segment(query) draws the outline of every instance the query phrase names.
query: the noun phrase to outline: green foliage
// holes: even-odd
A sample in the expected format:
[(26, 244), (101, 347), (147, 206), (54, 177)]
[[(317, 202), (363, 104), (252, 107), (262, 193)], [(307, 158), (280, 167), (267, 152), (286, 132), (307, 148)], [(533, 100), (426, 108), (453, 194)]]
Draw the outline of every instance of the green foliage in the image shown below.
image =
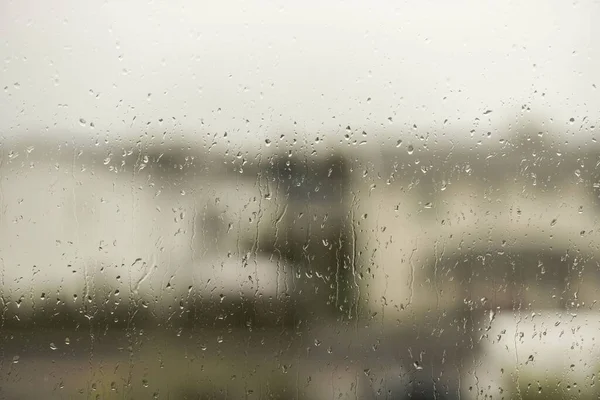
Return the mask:
[(598, 392), (592, 387), (586, 386), (586, 382), (580, 382), (578, 385), (574, 383), (571, 377), (567, 376), (550, 376), (542, 378), (525, 375), (519, 378), (519, 390), (514, 393), (512, 398), (526, 400), (555, 400), (578, 399), (598, 399)]

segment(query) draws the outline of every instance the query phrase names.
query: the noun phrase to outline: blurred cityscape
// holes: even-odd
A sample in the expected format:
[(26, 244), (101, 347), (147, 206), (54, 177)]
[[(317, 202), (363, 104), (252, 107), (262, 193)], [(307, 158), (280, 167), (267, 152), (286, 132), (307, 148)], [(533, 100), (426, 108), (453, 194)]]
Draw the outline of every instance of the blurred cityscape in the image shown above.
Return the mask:
[(210, 147), (148, 134), (138, 140), (106, 143), (49, 136), (14, 138), (0, 143), (0, 302), (0, 398), (200, 399), (358, 399), (597, 398), (596, 377), (600, 363), (598, 300), (600, 149), (569, 144), (541, 124), (527, 123), (512, 129), (510, 134), (465, 144), (438, 143), (416, 129), (415, 140), (371, 141), (368, 133), (348, 127), (334, 135), (340, 142), (301, 146), (292, 135), (275, 136), (254, 152), (233, 150), (219, 143)]

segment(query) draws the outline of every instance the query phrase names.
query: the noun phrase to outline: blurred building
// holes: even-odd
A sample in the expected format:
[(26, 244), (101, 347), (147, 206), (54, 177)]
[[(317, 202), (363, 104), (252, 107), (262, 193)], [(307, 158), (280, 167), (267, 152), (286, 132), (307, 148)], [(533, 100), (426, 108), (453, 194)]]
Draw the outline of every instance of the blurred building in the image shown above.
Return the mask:
[(490, 318), (489, 327), (480, 343), (482, 355), (470, 368), (464, 368), (462, 397), (469, 399), (486, 398), (591, 398), (596, 398), (598, 394), (595, 382), (599, 365), (600, 347), (596, 339), (600, 326), (596, 311), (585, 311), (574, 313), (551, 311), (541, 313), (522, 313), (510, 311)]
[[(362, 146), (332, 146), (325, 151), (275, 149), (256, 154), (204, 148), (177, 142), (138, 142), (98, 145), (88, 142), (22, 139), (2, 144), (0, 158), (0, 224), (3, 327), (50, 327), (76, 331), (85, 323), (92, 329), (142, 335), (142, 330), (190, 332), (180, 349), (169, 341), (173, 365), (190, 351), (210, 367), (231, 361), (244, 378), (231, 385), (229, 375), (217, 369), (186, 386), (180, 379), (152, 369), (158, 386), (176, 382), (183, 394), (197, 392), (250, 397), (262, 394), (287, 398), (294, 385), (297, 398), (363, 397), (392, 398), (398, 394), (454, 398), (460, 394), (471, 395), (454, 383), (485, 375), (490, 390), (500, 378), (495, 373), (505, 358), (491, 358), (487, 365), (480, 362), (489, 349), (490, 329), (515, 325), (501, 316), (510, 311), (525, 313), (575, 312), (593, 307), (598, 297), (598, 159), (600, 154), (591, 148), (573, 148), (530, 124), (496, 145), (489, 143), (456, 147), (418, 141), (391, 146), (373, 142)], [(78, 380), (100, 382), (101, 371), (90, 370)], [(144, 396), (145, 390), (126, 383), (121, 388)], [(248, 360), (262, 359), (260, 375)], [(218, 341), (210, 357), (206, 340)], [(257, 351), (238, 360), (236, 352)], [(185, 367), (197, 372), (198, 364)], [(228, 334), (231, 345), (222, 344)]]
[(421, 315), (459, 310), (574, 308), (595, 302), (598, 294), (598, 231), (597, 162), (599, 154), (595, 150), (575, 148), (547, 138), (533, 126), (526, 126), (499, 147), (486, 145), (450, 148), (429, 148), (419, 143), (398, 148), (384, 147), (355, 171), (353, 183), (360, 196), (355, 213), (361, 217), (356, 224), (360, 233), (361, 269), (365, 274), (361, 289), (374, 319), (390, 326), (398, 326), (409, 315)]
[(152, 145), (94, 146), (82, 141), (64, 141), (22, 140), (4, 144), (0, 175), (2, 190), (3, 217), (0, 221), (2, 244), (2, 295), (8, 309), (7, 320), (22, 325), (35, 314), (38, 320), (72, 318), (83, 321), (95, 318), (112, 323), (126, 323), (134, 313), (140, 322), (145, 319), (189, 321), (194, 308), (203, 309), (205, 314), (223, 314), (223, 310), (202, 307), (201, 303), (219, 304), (239, 301), (241, 297), (278, 297), (287, 291), (291, 272), (285, 263), (258, 253), (257, 240), (271, 230), (275, 209), (269, 206), (263, 183), (256, 180), (256, 175), (244, 175), (237, 171), (235, 162), (228, 166), (219, 158), (180, 146)]

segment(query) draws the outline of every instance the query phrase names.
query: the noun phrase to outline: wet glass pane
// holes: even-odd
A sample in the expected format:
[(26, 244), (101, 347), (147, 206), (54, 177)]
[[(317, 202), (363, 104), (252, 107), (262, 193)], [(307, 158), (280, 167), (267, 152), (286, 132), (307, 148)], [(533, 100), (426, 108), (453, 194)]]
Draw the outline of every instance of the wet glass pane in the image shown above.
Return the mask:
[(597, 398), (600, 366), (599, 260), (600, 148), (597, 143), (600, 57), (594, 20), (600, 13), (598, 1), (500, 2), (282, 2), (111, 1), (92, 3), (65, 0), (51, 1), (3, 1), (0, 14), (0, 399), (537, 399)]

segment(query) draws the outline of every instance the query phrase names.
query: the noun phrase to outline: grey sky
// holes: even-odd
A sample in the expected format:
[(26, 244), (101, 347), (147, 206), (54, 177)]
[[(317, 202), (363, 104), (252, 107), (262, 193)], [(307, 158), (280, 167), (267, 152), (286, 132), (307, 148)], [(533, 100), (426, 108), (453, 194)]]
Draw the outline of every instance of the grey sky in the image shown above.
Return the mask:
[(600, 94), (592, 85), (600, 85), (600, 45), (591, 39), (600, 37), (591, 20), (600, 16), (599, 1), (435, 1), (325, 2), (313, 0), (298, 2), (237, 1), (205, 2), (123, 0), (105, 2), (18, 0), (0, 5), (0, 55), (3, 61), (0, 87), (0, 128), (2, 137), (47, 127), (72, 130), (85, 135), (129, 135), (137, 137), (148, 121), (158, 132), (168, 128), (171, 134), (199, 134), (228, 131), (231, 141), (261, 140), (279, 130), (290, 130), (296, 120), (296, 130), (333, 134), (346, 127), (380, 133), (384, 138), (398, 136), (402, 129), (414, 124), (442, 129), (444, 120), (448, 119), (447, 127), (468, 126), (479, 116), (486, 125), (506, 124), (507, 118), (516, 116), (524, 103), (535, 113), (573, 131), (582, 124), (567, 124), (569, 117), (597, 122), (600, 108)]

